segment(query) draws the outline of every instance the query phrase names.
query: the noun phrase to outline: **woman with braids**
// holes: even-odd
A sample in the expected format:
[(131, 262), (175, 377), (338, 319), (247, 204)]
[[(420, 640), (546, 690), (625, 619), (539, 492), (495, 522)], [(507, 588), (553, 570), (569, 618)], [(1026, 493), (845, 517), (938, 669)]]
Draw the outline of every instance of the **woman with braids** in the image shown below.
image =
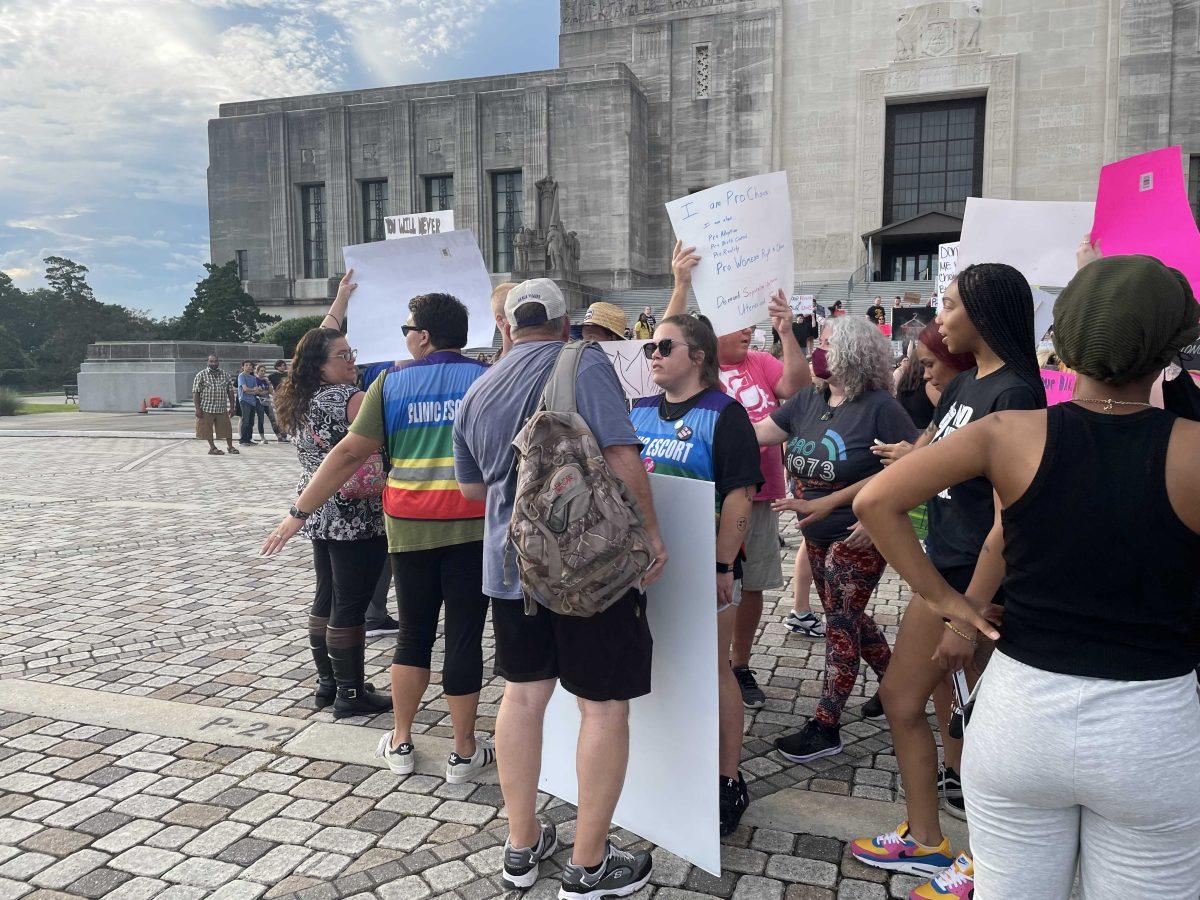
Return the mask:
[(824, 685), (815, 715), (800, 731), (776, 740), (776, 750), (791, 762), (805, 762), (842, 752), (839, 725), (842, 711), (856, 683), (862, 660), (882, 679), (892, 656), (885, 637), (866, 609), (886, 564), (851, 511), (852, 499), (883, 466), (871, 450), (876, 441), (896, 442), (915, 439), (916, 431), (907, 413), (891, 394), (891, 352), (887, 340), (867, 318), (845, 317), (826, 319), (811, 360), (813, 374), (825, 384), (804, 389), (754, 426), (760, 445), (771, 446), (786, 442), (786, 470), (797, 482), (802, 498), (776, 501), (775, 509), (795, 511), (799, 518), (812, 577), (826, 615), (826, 656)]
[(348, 433), (365, 395), (356, 386), (355, 354), (344, 335), (345, 310), (354, 287), (351, 270), (342, 278), (336, 298), (321, 327), (309, 330), (298, 342), (289, 375), (277, 393), (277, 413), (281, 426), (293, 436), (303, 471), (299, 483), (297, 501), (263, 546), (263, 553), (274, 553), (293, 535), (301, 531), (311, 540), (316, 576), (316, 594), (309, 618), (309, 643), (319, 678), (314, 700), (319, 710), (333, 703), (335, 718), (382, 713), (392, 710), (391, 697), (376, 693), (364, 680), (365, 633), (364, 616), (388, 556), (381, 495), (346, 497), (340, 492), (319, 505), (305, 504), (304, 491), (325, 457)]
[[(972, 667), (981, 613), (993, 601), (1004, 575), (1003, 534), (992, 486), (984, 477), (975, 477), (914, 498), (905, 511), (928, 499), (929, 533), (927, 547), (930, 562), (954, 591), (971, 598), (972, 622), (946, 622), (936, 608), (915, 592), (904, 614), (890, 665), (879, 694), (889, 722), (909, 815), (894, 831), (851, 843), (853, 857), (868, 865), (909, 874), (937, 877), (909, 894), (916, 899), (971, 896), (971, 863), (966, 855), (955, 857), (938, 821), (939, 793), (946, 794), (948, 811), (962, 804), (959, 774), (948, 764), (940, 779), (936, 744), (925, 713), (926, 704), (947, 673)], [(936, 321), (947, 348), (954, 354), (973, 354), (976, 365), (952, 379), (941, 396), (931, 423), (915, 447), (937, 444), (959, 430), (998, 411), (1044, 409), (1047, 403), (1036, 357), (1032, 292), (1024, 277), (1009, 265), (986, 263), (967, 267), (947, 289)], [(892, 459), (904, 453), (904, 447), (887, 448)], [(953, 740), (943, 730), (943, 744)]]
[(1002, 505), (1005, 610), (998, 643), (981, 681), (966, 738), (963, 771), (978, 897), (1067, 900), (1078, 870), (1085, 898), (1197, 897), (1200, 883), (1200, 713), (1193, 670), (1200, 656), (1200, 427), (1150, 404), (1151, 385), (1177, 352), (1197, 337), (1200, 311), (1185, 276), (1146, 256), (1117, 256), (1086, 263), (1054, 303), (1055, 350), (1078, 377), (1072, 400), (1041, 411), (1005, 411), (966, 427), (892, 467), (860, 495), (855, 507), (889, 561), (953, 627), (971, 633), (973, 595), (964, 596), (922, 553), (905, 518), (906, 506), (921, 497), (981, 478), (993, 486)]
[(741, 601), (742, 549), (747, 535), (754, 496), (763, 481), (758, 446), (746, 408), (724, 393), (720, 379), (717, 339), (707, 320), (683, 314), (668, 316), (655, 329), (653, 342), (644, 345), (654, 381), (665, 393), (636, 401), (630, 416), (642, 447), (641, 454), (646, 471), (713, 482), (716, 490), (716, 564), (719, 755), (719, 830), (722, 835), (733, 833), (750, 800), (739, 766), (744, 724), (740, 689), (729, 663), (737, 607)]

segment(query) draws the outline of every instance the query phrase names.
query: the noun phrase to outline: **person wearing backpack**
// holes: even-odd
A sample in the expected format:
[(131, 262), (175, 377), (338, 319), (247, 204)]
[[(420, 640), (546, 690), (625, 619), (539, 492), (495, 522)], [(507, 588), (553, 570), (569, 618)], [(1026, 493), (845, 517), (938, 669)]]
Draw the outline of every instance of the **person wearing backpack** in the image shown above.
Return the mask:
[[(473, 384), (458, 409), (453, 430), (455, 476), (466, 498), (486, 501), (482, 589), (491, 599), (496, 650), (495, 671), (507, 680), (496, 726), (497, 761), (510, 831), (504, 854), (502, 878), (509, 888), (520, 889), (536, 883), (540, 864), (558, 848), (554, 823), (539, 821), (535, 814), (544, 712), (557, 680), (580, 700), (581, 720), (577, 758), (579, 801), (573, 856), (563, 870), (560, 898), (631, 895), (649, 880), (653, 865), (649, 852), (625, 853), (607, 842), (612, 814), (622, 789), (628, 756), (628, 700), (649, 693), (652, 645), (641, 588), (659, 579), (666, 560), (636, 435), (627, 416), (625, 396), (607, 356), (594, 345), (566, 344), (570, 325), (563, 294), (551, 280), (538, 277), (515, 286), (504, 301), (504, 314), (511, 328), (512, 348)], [(593, 522), (601, 543), (611, 548), (626, 540), (604, 570), (621, 590), (580, 589), (570, 558), (559, 556), (557, 567), (538, 559), (531, 508), (549, 494), (529, 490), (544, 473), (551, 477), (550, 520), (544, 548), (598, 506), (628, 522), (624, 535), (605, 530), (603, 521)], [(545, 442), (532, 439), (542, 426), (572, 465), (543, 470)], [(626, 586), (628, 561), (641, 563), (642, 573)], [(579, 426), (572, 432), (559, 426), (571, 420)], [(632, 499), (612, 505), (627, 490)]]
[(644, 345), (654, 381), (665, 393), (637, 400), (630, 416), (641, 442), (644, 467), (650, 472), (714, 482), (716, 493), (716, 594), (717, 598), (720, 834), (732, 834), (750, 801), (739, 767), (744, 723), (740, 687), (729, 662), (738, 605), (741, 601), (742, 558), (754, 497), (763, 481), (758, 444), (747, 410), (722, 390), (717, 359), (717, 338), (706, 321), (684, 314), (665, 318), (654, 332), (655, 341)]

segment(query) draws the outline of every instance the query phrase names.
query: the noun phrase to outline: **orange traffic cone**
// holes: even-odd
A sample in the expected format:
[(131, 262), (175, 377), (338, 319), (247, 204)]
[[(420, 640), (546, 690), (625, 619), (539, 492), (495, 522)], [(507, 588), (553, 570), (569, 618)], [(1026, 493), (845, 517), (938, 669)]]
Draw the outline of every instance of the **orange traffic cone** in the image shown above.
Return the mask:
[(148, 408), (147, 403), (145, 399), (143, 399), (139, 412), (139, 414), (148, 414)]

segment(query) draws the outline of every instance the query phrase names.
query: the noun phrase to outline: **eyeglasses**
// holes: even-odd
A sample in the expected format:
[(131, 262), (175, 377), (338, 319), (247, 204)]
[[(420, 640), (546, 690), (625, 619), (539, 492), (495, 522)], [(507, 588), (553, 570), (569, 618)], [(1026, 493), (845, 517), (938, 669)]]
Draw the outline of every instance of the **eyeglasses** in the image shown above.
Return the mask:
[(673, 339), (666, 338), (656, 342), (650, 342), (643, 345), (642, 350), (646, 359), (652, 359), (656, 350), (661, 358), (669, 357), (678, 342)]
[(417, 331), (422, 331), (426, 330), (418, 327), (419, 326), (405, 324), (401, 326), (402, 334), (406, 337), (411, 333)]
[(357, 352), (354, 348), (334, 354), (333, 355), (334, 357), (339, 358), (347, 362), (352, 363), (356, 360)]

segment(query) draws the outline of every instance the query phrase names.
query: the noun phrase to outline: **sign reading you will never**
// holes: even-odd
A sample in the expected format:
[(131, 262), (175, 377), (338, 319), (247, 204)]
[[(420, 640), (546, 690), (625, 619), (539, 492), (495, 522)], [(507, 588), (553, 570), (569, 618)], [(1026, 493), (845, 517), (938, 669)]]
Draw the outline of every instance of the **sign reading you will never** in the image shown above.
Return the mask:
[(718, 336), (752, 326), (768, 318), (767, 305), (770, 297), (780, 289), (789, 297), (794, 290), (794, 260), (790, 201), (786, 173), (778, 172), (737, 180), (668, 202), (666, 206), (676, 236), (687, 246), (693, 246), (701, 259), (693, 272), (692, 283), (701, 311), (709, 318)]

